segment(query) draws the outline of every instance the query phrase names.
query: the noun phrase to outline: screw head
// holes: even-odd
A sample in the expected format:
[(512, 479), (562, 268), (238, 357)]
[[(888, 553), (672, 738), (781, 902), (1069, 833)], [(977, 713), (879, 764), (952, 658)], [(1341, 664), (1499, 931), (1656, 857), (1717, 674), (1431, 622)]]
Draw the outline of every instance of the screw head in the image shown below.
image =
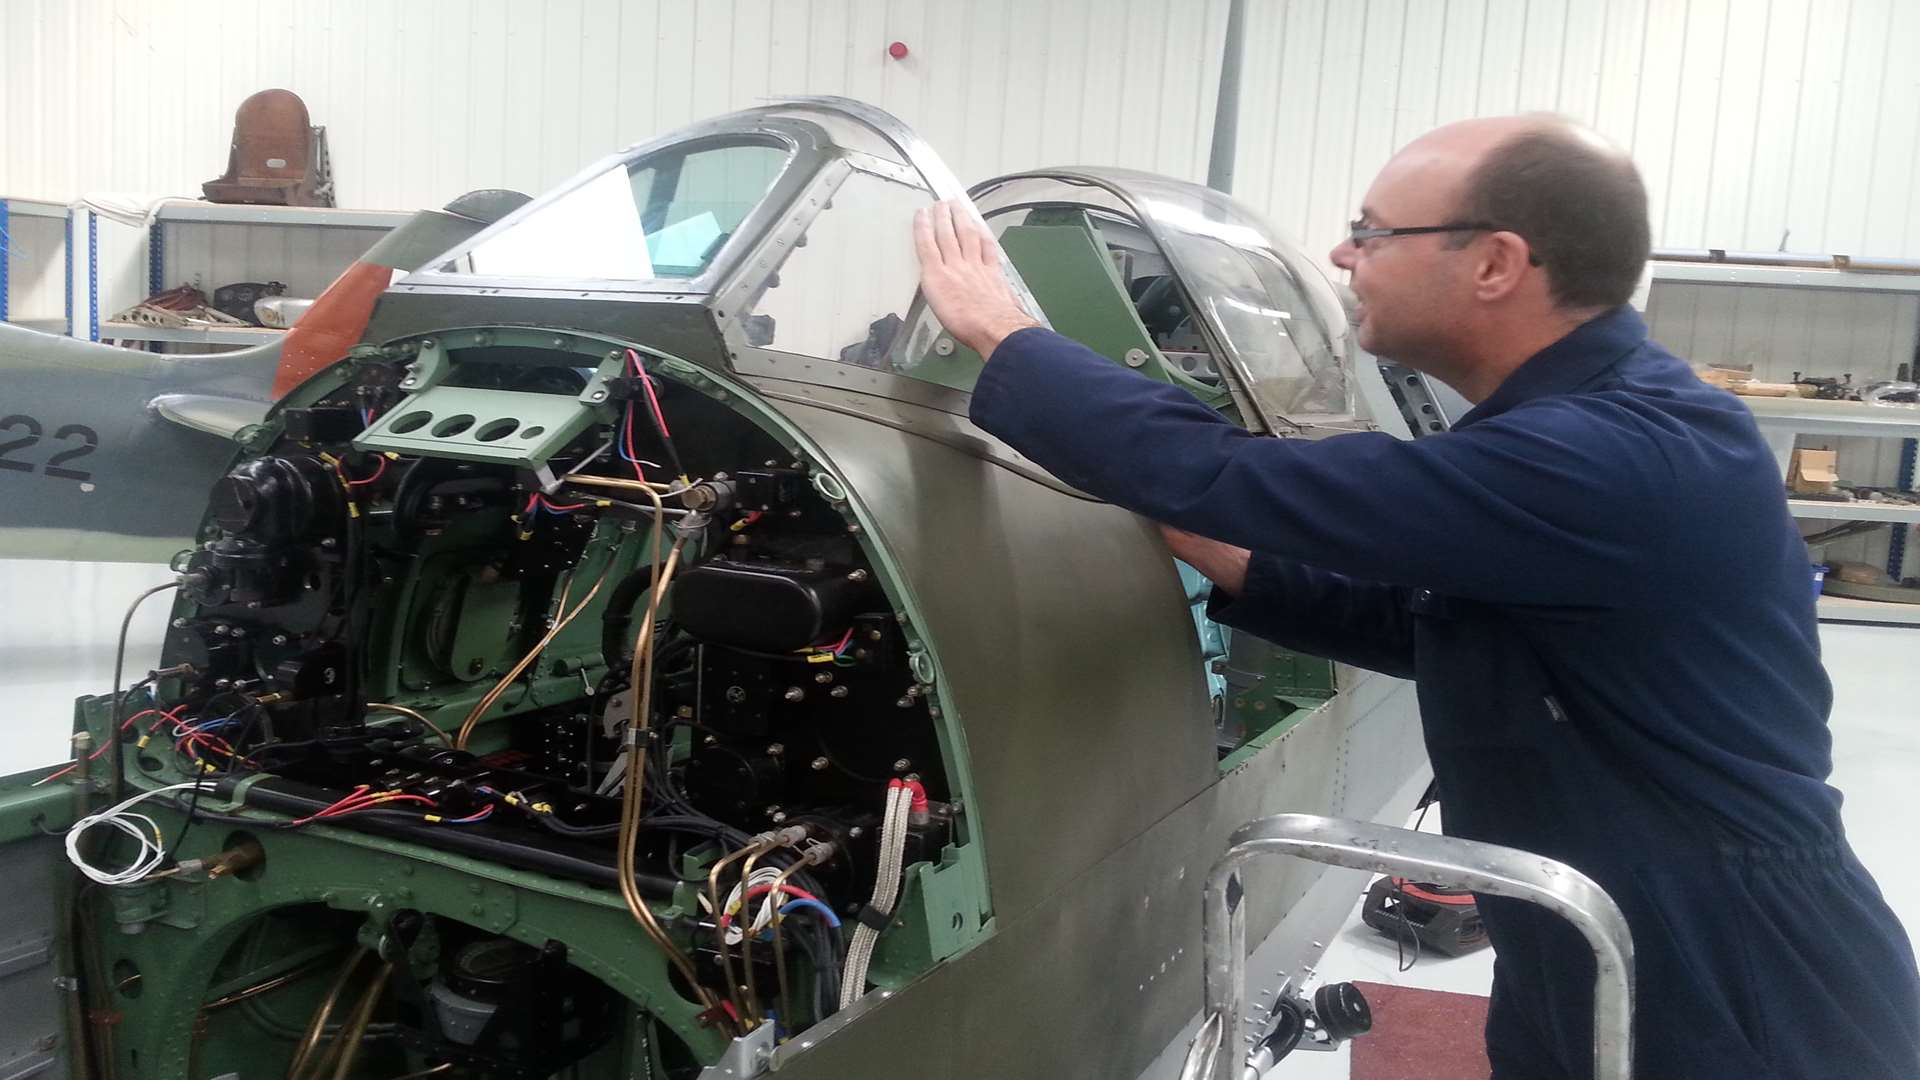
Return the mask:
[(823, 771), (829, 767), (830, 763), (827, 757), (821, 756), (813, 759), (810, 763), (810, 768), (814, 771)]
[(850, 692), (848, 687), (843, 685), (833, 687), (829, 692), (829, 696), (834, 699), (844, 699), (848, 697)]
[(765, 751), (769, 756), (778, 757), (784, 754), (784, 745), (780, 743), (776, 742), (769, 745)]
[(280, 646), (287, 644), (289, 639), (287, 635), (283, 634), (275, 634), (270, 640), (273, 645)]
[(865, 835), (865, 830), (861, 827), (855, 826), (848, 829), (848, 837), (851, 839), (859, 839)]
[(869, 579), (869, 575), (867, 571), (863, 569), (856, 569), (847, 574), (847, 580), (856, 583), (863, 583)]
[(185, 628), (188, 624), (188, 620), (184, 617), (177, 617), (171, 621), (171, 626), (175, 628)]
[(227, 624), (219, 624), (214, 627), (213, 633), (217, 636), (225, 636), (229, 634), (231, 629)]
[(896, 760), (893, 764), (893, 771), (904, 773), (911, 767), (911, 763), (909, 759), (902, 758)]
[(735, 685), (727, 688), (724, 695), (726, 700), (732, 704), (738, 704), (743, 703), (746, 699), (747, 693), (743, 687)]
[(590, 399), (596, 402), (603, 401), (608, 397), (606, 390), (596, 390), (590, 395)]
[(799, 687), (795, 686), (787, 689), (783, 695), (784, 700), (791, 702), (798, 702), (804, 700), (805, 696), (805, 691)]

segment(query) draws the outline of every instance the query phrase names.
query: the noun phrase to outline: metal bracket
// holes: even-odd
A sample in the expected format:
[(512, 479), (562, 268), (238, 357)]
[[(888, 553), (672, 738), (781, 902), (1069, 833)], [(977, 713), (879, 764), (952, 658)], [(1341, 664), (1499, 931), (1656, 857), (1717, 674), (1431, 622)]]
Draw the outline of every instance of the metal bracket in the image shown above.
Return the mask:
[(1249, 1034), (1244, 1009), (1246, 975), (1245, 914), (1236, 880), (1241, 866), (1257, 857), (1287, 855), (1325, 864), (1414, 877), (1483, 894), (1509, 897), (1540, 905), (1568, 920), (1585, 936), (1595, 955), (1593, 1076), (1598, 1080), (1630, 1080), (1632, 1073), (1633, 954), (1630, 930), (1618, 907), (1597, 883), (1567, 864), (1516, 849), (1356, 821), (1303, 814), (1284, 814), (1250, 821), (1232, 835), (1227, 853), (1213, 866), (1205, 890), (1203, 940), (1206, 965), (1203, 1037), (1195, 1040), (1182, 1075), (1207, 1080), (1241, 1080)]
[(699, 1080), (742, 1080), (769, 1072), (776, 1043), (773, 1022), (763, 1022), (748, 1033), (733, 1040), (716, 1063), (703, 1070), (699, 1075)]

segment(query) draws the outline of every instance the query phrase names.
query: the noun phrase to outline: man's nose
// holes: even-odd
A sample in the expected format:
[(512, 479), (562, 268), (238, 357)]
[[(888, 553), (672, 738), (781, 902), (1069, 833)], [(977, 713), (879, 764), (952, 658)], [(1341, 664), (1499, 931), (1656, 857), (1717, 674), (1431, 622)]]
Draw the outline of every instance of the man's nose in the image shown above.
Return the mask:
[(1343, 239), (1334, 246), (1330, 253), (1330, 261), (1338, 268), (1351, 271), (1357, 254), (1357, 246), (1349, 239)]

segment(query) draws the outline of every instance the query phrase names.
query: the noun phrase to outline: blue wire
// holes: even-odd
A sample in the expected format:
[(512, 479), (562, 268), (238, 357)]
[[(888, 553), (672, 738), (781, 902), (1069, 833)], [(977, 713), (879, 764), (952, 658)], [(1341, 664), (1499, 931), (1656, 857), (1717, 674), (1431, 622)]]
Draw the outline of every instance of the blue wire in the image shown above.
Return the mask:
[(842, 926), (839, 918), (830, 908), (816, 900), (801, 898), (793, 900), (779, 910), (781, 915), (787, 915), (798, 909), (805, 909), (817, 911), (826, 919), (833, 928), (838, 929)]

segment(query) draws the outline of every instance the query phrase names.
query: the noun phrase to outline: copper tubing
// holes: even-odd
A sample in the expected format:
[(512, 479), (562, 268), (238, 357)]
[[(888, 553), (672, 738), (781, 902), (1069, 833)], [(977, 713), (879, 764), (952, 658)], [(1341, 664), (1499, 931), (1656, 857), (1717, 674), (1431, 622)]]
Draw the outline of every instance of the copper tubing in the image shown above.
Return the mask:
[[(661, 552), (664, 540), (663, 515), (655, 514), (651, 530), (649, 551), (654, 564), (653, 586), (633, 656), (630, 676), (634, 692), (627, 739), (627, 779), (623, 789), (622, 812), (617, 842), (617, 872), (621, 894), (631, 914), (699, 998), (700, 1003), (719, 1023), (728, 1020), (718, 1000), (700, 981), (690, 958), (671, 940), (641, 896), (634, 881), (636, 853), (646, 768), (643, 754), (651, 700), (653, 647), (651, 640), (660, 602), (678, 565), (684, 542), (677, 539), (662, 565)], [(658, 493), (647, 487), (644, 492), (658, 509), (664, 509)], [(726, 1021), (726, 1028), (737, 1030), (739, 1025)]]
[[(739, 924), (742, 930), (741, 954), (742, 964), (742, 983), (744, 1014), (750, 1022), (756, 1023), (761, 1019), (752, 956), (752, 940), (754, 935), (752, 911), (752, 901), (748, 896), (756, 863), (761, 856), (773, 850), (771, 846), (765, 850), (749, 856), (742, 865), (740, 884), (743, 920)], [(769, 895), (776, 901), (778, 896)]]
[(420, 1080), (451, 1070), (454, 1066), (454, 1062), (448, 1061), (423, 1070), (407, 1073), (394, 1080)]
[(781, 1016), (790, 1031), (794, 1030), (789, 985), (781, 927), (783, 919), (779, 912), (783, 905), (784, 887), (792, 876), (809, 864), (804, 854), (784, 871), (774, 883), (770, 894), (773, 898), (773, 914), (770, 921), (773, 935), (772, 946), (777, 978)]
[[(562, 483), (594, 487), (601, 487), (642, 492), (653, 494), (676, 494), (682, 489), (666, 484), (591, 475), (574, 474), (561, 477)], [(656, 509), (664, 510), (664, 505), (655, 499)]]
[(201, 1013), (211, 1013), (281, 987), (305, 977), (326, 964), (329, 956), (323, 956), (315, 960), (308, 962), (282, 974), (228, 994), (201, 1006)]
[(410, 708), (396, 704), (381, 702), (368, 702), (367, 709), (394, 713), (408, 717), (417, 721), (437, 735), (447, 746), (452, 747), (454, 742), (451, 736), (420, 712)]
[(388, 960), (377, 972), (348, 1021), (336, 1038), (333, 1049), (338, 1058), (331, 1075), (332, 1080), (345, 1080), (349, 1076), (362, 1048), (365, 1032), (388, 984), (394, 965)]
[[(715, 923), (715, 940), (727, 986), (727, 994), (742, 1010), (743, 1018), (748, 1018), (743, 1001), (739, 994), (741, 983), (734, 970), (731, 951), (726, 940), (726, 930), (722, 919), (726, 915), (720, 893), (719, 885), (721, 874), (727, 866), (741, 859), (753, 859), (773, 848), (777, 842), (771, 838), (763, 838), (716, 861), (709, 871), (708, 880), (709, 899)], [(747, 888), (743, 877), (741, 888), (743, 897)]]
[(461, 724), (453, 745), (463, 751), (480, 719), (514, 681), (518, 679), (535, 661), (553, 640), (590, 605), (607, 578), (616, 560), (610, 555), (607, 564), (584, 598), (570, 611), (566, 610), (567, 595), (571, 587), (571, 582), (562, 592), (556, 611), (562, 612), (553, 625), (534, 646), (488, 693), (474, 708)]
[(320, 1040), (330, 1018), (352, 976), (370, 952), (364, 946), (355, 950), (342, 967), (314, 1014), (290, 1061), (287, 1072), (289, 1078), (297, 1077), (303, 1072)]

